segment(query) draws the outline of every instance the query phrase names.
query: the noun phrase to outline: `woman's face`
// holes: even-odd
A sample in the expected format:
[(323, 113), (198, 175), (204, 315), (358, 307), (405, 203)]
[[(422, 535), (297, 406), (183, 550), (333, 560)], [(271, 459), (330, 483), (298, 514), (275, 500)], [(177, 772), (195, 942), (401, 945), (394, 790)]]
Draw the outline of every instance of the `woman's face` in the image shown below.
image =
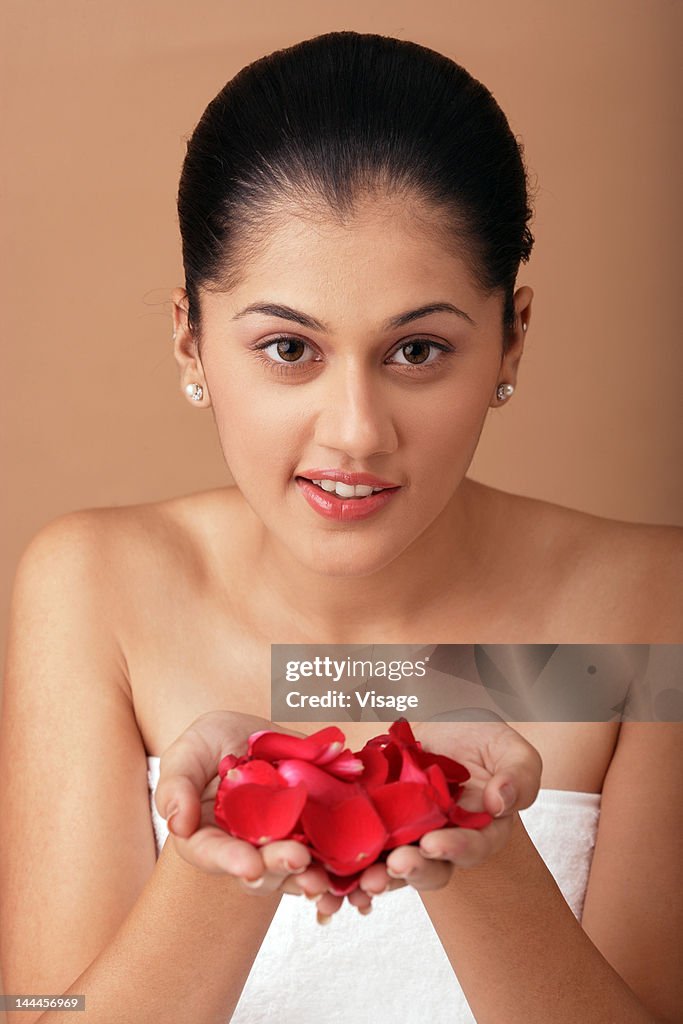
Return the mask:
[[(522, 330), (506, 360), (502, 359), (502, 295), (487, 297), (471, 282), (465, 262), (445, 252), (436, 232), (405, 203), (390, 199), (368, 202), (347, 225), (284, 212), (258, 258), (252, 259), (241, 283), (230, 292), (201, 292), (202, 334), (201, 364), (181, 337), (175, 345), (185, 383), (199, 381), (208, 390), (224, 455), (237, 486), (272, 538), (318, 574), (359, 577), (377, 571), (403, 553), (439, 516), (448, 529), (448, 510), (467, 471), (499, 382), (513, 382), (522, 344)], [(526, 309), (532, 293), (527, 287), (516, 294), (516, 307)]]

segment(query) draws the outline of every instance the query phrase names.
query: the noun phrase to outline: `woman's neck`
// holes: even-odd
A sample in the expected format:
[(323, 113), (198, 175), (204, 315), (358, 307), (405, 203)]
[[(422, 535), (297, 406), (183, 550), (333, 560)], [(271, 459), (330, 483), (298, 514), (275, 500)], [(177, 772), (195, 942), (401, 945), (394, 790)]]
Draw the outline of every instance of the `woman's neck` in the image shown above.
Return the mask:
[[(426, 642), (431, 623), (441, 621), (455, 606), (466, 605), (480, 585), (485, 562), (491, 560), (490, 547), (486, 542), (490, 490), (466, 478), (439, 517), (400, 555), (377, 572), (362, 576), (331, 576), (317, 573), (294, 558), (291, 553), (261, 527), (259, 542), (249, 557), (250, 563), (248, 604), (260, 623), (266, 623), (271, 642), (319, 642), (322, 637), (326, 643), (403, 642)], [(410, 641), (412, 635), (420, 636), (420, 641)]]

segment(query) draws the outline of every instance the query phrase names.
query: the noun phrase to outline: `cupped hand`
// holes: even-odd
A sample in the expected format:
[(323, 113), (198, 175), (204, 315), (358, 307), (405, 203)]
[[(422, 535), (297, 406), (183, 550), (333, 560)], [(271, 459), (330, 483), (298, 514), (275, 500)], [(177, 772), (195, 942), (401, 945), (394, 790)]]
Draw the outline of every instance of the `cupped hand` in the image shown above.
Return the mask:
[(448, 827), (431, 831), (422, 836), (418, 845), (403, 845), (392, 850), (385, 862), (370, 865), (360, 878), (360, 888), (372, 896), (407, 884), (424, 891), (441, 888), (448, 883), (454, 867), (467, 868), (477, 866), (503, 849), (510, 837), (515, 814), (535, 801), (540, 785), (543, 762), (537, 749), (497, 716), (495, 721), (427, 722), (412, 726), (415, 738), (421, 742), (425, 750), (446, 755), (464, 765), (471, 774), (458, 803), (465, 809), (474, 812), (486, 811), (495, 819), (482, 829)]
[[(160, 776), (155, 795), (156, 806), (161, 816), (165, 818), (177, 852), (188, 863), (208, 873), (229, 874), (238, 878), (244, 889), (258, 895), (281, 891), (319, 899), (319, 913), (327, 916), (339, 909), (344, 900), (330, 893), (330, 879), (322, 866), (311, 863), (311, 854), (305, 845), (292, 840), (279, 840), (257, 847), (246, 841), (231, 836), (215, 823), (214, 804), (219, 783), (218, 766), (225, 754), (246, 754), (248, 737), (254, 732), (266, 729), (300, 736), (304, 734), (280, 727), (261, 717), (223, 710), (207, 712), (196, 719), (163, 753), (160, 759)], [(370, 904), (370, 896), (359, 891), (352, 901), (360, 909)]]

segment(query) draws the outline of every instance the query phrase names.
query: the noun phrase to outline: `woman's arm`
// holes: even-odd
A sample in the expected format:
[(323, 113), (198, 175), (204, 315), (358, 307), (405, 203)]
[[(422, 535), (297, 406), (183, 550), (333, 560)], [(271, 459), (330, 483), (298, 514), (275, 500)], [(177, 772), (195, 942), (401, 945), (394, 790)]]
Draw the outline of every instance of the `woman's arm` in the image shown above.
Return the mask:
[[(86, 994), (86, 1021), (106, 1024), (167, 1024), (187, 1024), (188, 1020), (202, 1024), (228, 1024), (280, 899), (280, 893), (257, 899), (241, 891), (238, 879), (229, 876), (209, 875), (188, 865), (175, 851), (172, 841), (166, 843), (146, 886), (104, 948), (63, 994)], [(59, 1024), (65, 1020), (83, 1024), (83, 1015), (49, 1011), (38, 1018), (41, 1024)]]
[(627, 723), (621, 726), (620, 737), (604, 786), (599, 829), (581, 926), (574, 916), (516, 814), (512, 838), (502, 850), (477, 867), (455, 869), (446, 888), (420, 894), (479, 1024), (577, 1024), (645, 1024), (682, 1022), (683, 990), (680, 960), (683, 920), (680, 867), (683, 844), (683, 803), (681, 791), (683, 725), (676, 723)]
[(124, 660), (116, 639), (114, 609), (108, 599), (115, 570), (98, 513), (89, 511), (59, 518), (38, 533), (25, 552), (15, 578), (0, 740), (0, 819), (4, 833), (0, 847), (0, 954), (5, 992), (86, 995), (86, 1013), (13, 1011), (13, 1024), (76, 1021), (185, 1024), (188, 1019), (205, 1024), (228, 1021), (280, 898), (277, 894), (254, 898), (232, 877), (207, 874), (190, 866), (166, 843), (157, 863), (146, 776), (146, 754), (133, 711)]

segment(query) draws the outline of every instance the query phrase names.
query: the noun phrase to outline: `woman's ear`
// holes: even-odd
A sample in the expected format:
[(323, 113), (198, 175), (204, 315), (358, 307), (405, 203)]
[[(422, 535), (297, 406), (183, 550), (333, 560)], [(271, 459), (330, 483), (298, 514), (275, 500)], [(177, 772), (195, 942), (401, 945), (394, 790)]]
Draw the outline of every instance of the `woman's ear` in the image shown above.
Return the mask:
[(172, 308), (174, 356), (179, 367), (181, 389), (191, 403), (205, 408), (211, 404), (209, 394), (199, 353), (197, 340), (188, 322), (188, 297), (185, 289), (178, 287), (173, 289), (171, 296)]
[(490, 407), (497, 407), (505, 403), (510, 397), (516, 388), (519, 365), (523, 354), (531, 313), (531, 305), (533, 297), (533, 290), (527, 286), (523, 286), (514, 293), (514, 326), (505, 330), (505, 350), (502, 357), (495, 389), (490, 403)]

